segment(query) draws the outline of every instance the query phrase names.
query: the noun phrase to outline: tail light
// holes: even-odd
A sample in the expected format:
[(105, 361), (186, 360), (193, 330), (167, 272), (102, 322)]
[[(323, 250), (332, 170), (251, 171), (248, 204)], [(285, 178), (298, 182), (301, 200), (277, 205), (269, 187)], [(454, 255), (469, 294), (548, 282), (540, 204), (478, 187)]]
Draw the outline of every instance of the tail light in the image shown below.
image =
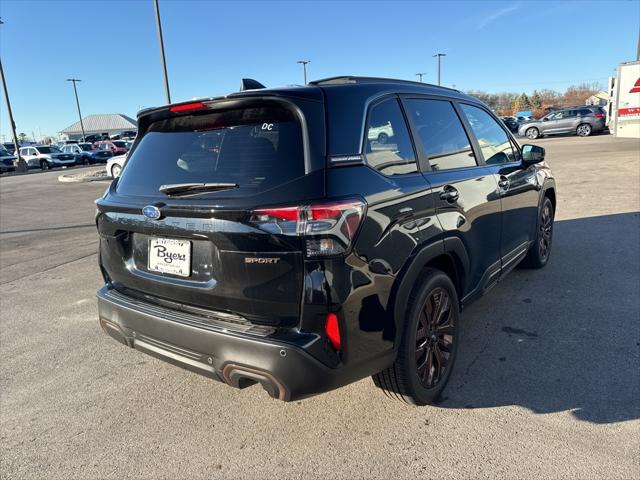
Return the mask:
[(598, 118), (603, 118), (604, 116), (604, 114), (600, 113), (595, 113), (595, 117)]
[(306, 256), (315, 257), (338, 255), (347, 251), (355, 236), (364, 215), (365, 203), (359, 200), (349, 200), (300, 206), (259, 209), (252, 212), (250, 222), (262, 229), (271, 233), (305, 237)]
[(328, 339), (332, 346), (336, 351), (340, 351), (341, 343), (341, 338), (338, 320), (336, 313), (328, 313), (325, 322), (325, 333)]

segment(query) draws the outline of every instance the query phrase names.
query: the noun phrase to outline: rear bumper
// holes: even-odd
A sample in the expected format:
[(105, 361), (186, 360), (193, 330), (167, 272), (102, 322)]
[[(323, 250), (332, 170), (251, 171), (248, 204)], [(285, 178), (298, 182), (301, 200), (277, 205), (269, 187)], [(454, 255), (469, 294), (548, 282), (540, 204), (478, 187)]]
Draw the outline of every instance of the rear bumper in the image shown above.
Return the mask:
[[(286, 401), (291, 401), (328, 391), (363, 377), (362, 369), (332, 368), (325, 365), (304, 350), (320, 339), (316, 336), (300, 334), (306, 344), (295, 344), (263, 336), (237, 333), (214, 328), (202, 328), (189, 323), (188, 318), (182, 315), (159, 314), (126, 301), (106, 286), (97, 292), (99, 317), (103, 330), (119, 342), (171, 363), (239, 388), (258, 383), (274, 398)], [(368, 367), (376, 368), (374, 363)]]

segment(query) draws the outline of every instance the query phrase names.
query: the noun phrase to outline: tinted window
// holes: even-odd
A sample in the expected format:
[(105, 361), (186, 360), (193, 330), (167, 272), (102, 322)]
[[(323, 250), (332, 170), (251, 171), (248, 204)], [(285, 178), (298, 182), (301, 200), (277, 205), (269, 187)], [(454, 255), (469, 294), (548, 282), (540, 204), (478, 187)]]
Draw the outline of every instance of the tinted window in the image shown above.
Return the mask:
[(587, 109), (581, 109), (580, 111), (579, 109), (579, 114), (583, 116), (592, 114), (593, 112), (591, 110)]
[(61, 151), (58, 148), (54, 147), (40, 146), (42, 147), (37, 147), (37, 151), (38, 149), (39, 153), (44, 154), (57, 153)]
[(369, 165), (386, 175), (394, 175), (412, 173), (416, 173), (418, 170), (412, 145), (406, 124), (397, 99), (390, 99), (377, 104), (370, 110), (368, 119), (366, 145), (366, 158)]
[(425, 152), (428, 156), (430, 165), (433, 170), (440, 170), (465, 167), (476, 166), (476, 160), (468, 138), (460, 120), (454, 109), (453, 105), (448, 101), (412, 99), (406, 102), (409, 113), (415, 125)]
[(200, 112), (153, 122), (129, 158), (117, 187), (118, 192), (129, 195), (158, 195), (158, 188), (163, 184), (221, 182), (238, 184), (240, 188), (221, 192), (215, 195), (224, 196), (258, 193), (283, 184), (304, 175), (304, 152), (301, 127), (297, 118), (290, 111), (278, 106), (259, 107), (212, 112)]
[(487, 164), (495, 164), (516, 161), (517, 157), (514, 154), (509, 137), (503, 128), (485, 111), (477, 107), (462, 103), (461, 107), (468, 120), (480, 146), (484, 159)]

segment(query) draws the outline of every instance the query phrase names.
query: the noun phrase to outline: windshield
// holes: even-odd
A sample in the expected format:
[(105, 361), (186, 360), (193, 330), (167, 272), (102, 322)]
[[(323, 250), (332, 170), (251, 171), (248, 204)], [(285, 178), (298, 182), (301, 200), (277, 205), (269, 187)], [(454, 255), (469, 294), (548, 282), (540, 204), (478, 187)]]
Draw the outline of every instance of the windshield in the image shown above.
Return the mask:
[(116, 147), (126, 147), (126, 143), (123, 141), (115, 141), (113, 142)]
[(160, 185), (182, 183), (231, 183), (239, 185), (238, 189), (219, 192), (214, 195), (237, 195), (243, 193), (255, 194), (282, 184), (304, 175), (304, 153), (301, 127), (295, 115), (282, 107), (271, 106), (267, 107), (230, 110), (219, 112), (188, 115), (157, 121), (151, 125), (128, 160), (117, 186), (118, 192), (129, 195), (157, 195)]
[(9, 156), (10, 154), (8, 150), (3, 146), (0, 145), (0, 155), (3, 156)]
[(79, 144), (79, 147), (84, 151), (91, 151), (93, 148), (91, 144)]

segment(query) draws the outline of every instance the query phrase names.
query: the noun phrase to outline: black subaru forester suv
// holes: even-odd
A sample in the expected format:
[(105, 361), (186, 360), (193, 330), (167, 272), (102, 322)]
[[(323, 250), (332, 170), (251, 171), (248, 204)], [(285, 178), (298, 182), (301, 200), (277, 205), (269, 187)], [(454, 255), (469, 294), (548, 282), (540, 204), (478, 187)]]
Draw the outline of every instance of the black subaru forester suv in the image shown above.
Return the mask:
[(555, 181), (544, 159), (544, 149), (529, 144), (521, 148), (503, 124), (484, 104), (455, 90), (406, 81), (341, 76), (318, 81), (303, 87), (246, 90), (222, 98), (210, 98), (141, 111), (138, 117), (139, 132), (122, 173), (96, 203), (100, 248), (99, 263), (106, 284), (98, 291), (99, 321), (105, 332), (126, 345), (239, 388), (258, 383), (274, 398), (290, 401), (322, 393), (368, 376), (389, 395), (418, 405), (436, 401), (451, 374), (459, 344), (460, 310), (492, 287), (519, 264), (540, 268), (549, 260), (556, 203)]

